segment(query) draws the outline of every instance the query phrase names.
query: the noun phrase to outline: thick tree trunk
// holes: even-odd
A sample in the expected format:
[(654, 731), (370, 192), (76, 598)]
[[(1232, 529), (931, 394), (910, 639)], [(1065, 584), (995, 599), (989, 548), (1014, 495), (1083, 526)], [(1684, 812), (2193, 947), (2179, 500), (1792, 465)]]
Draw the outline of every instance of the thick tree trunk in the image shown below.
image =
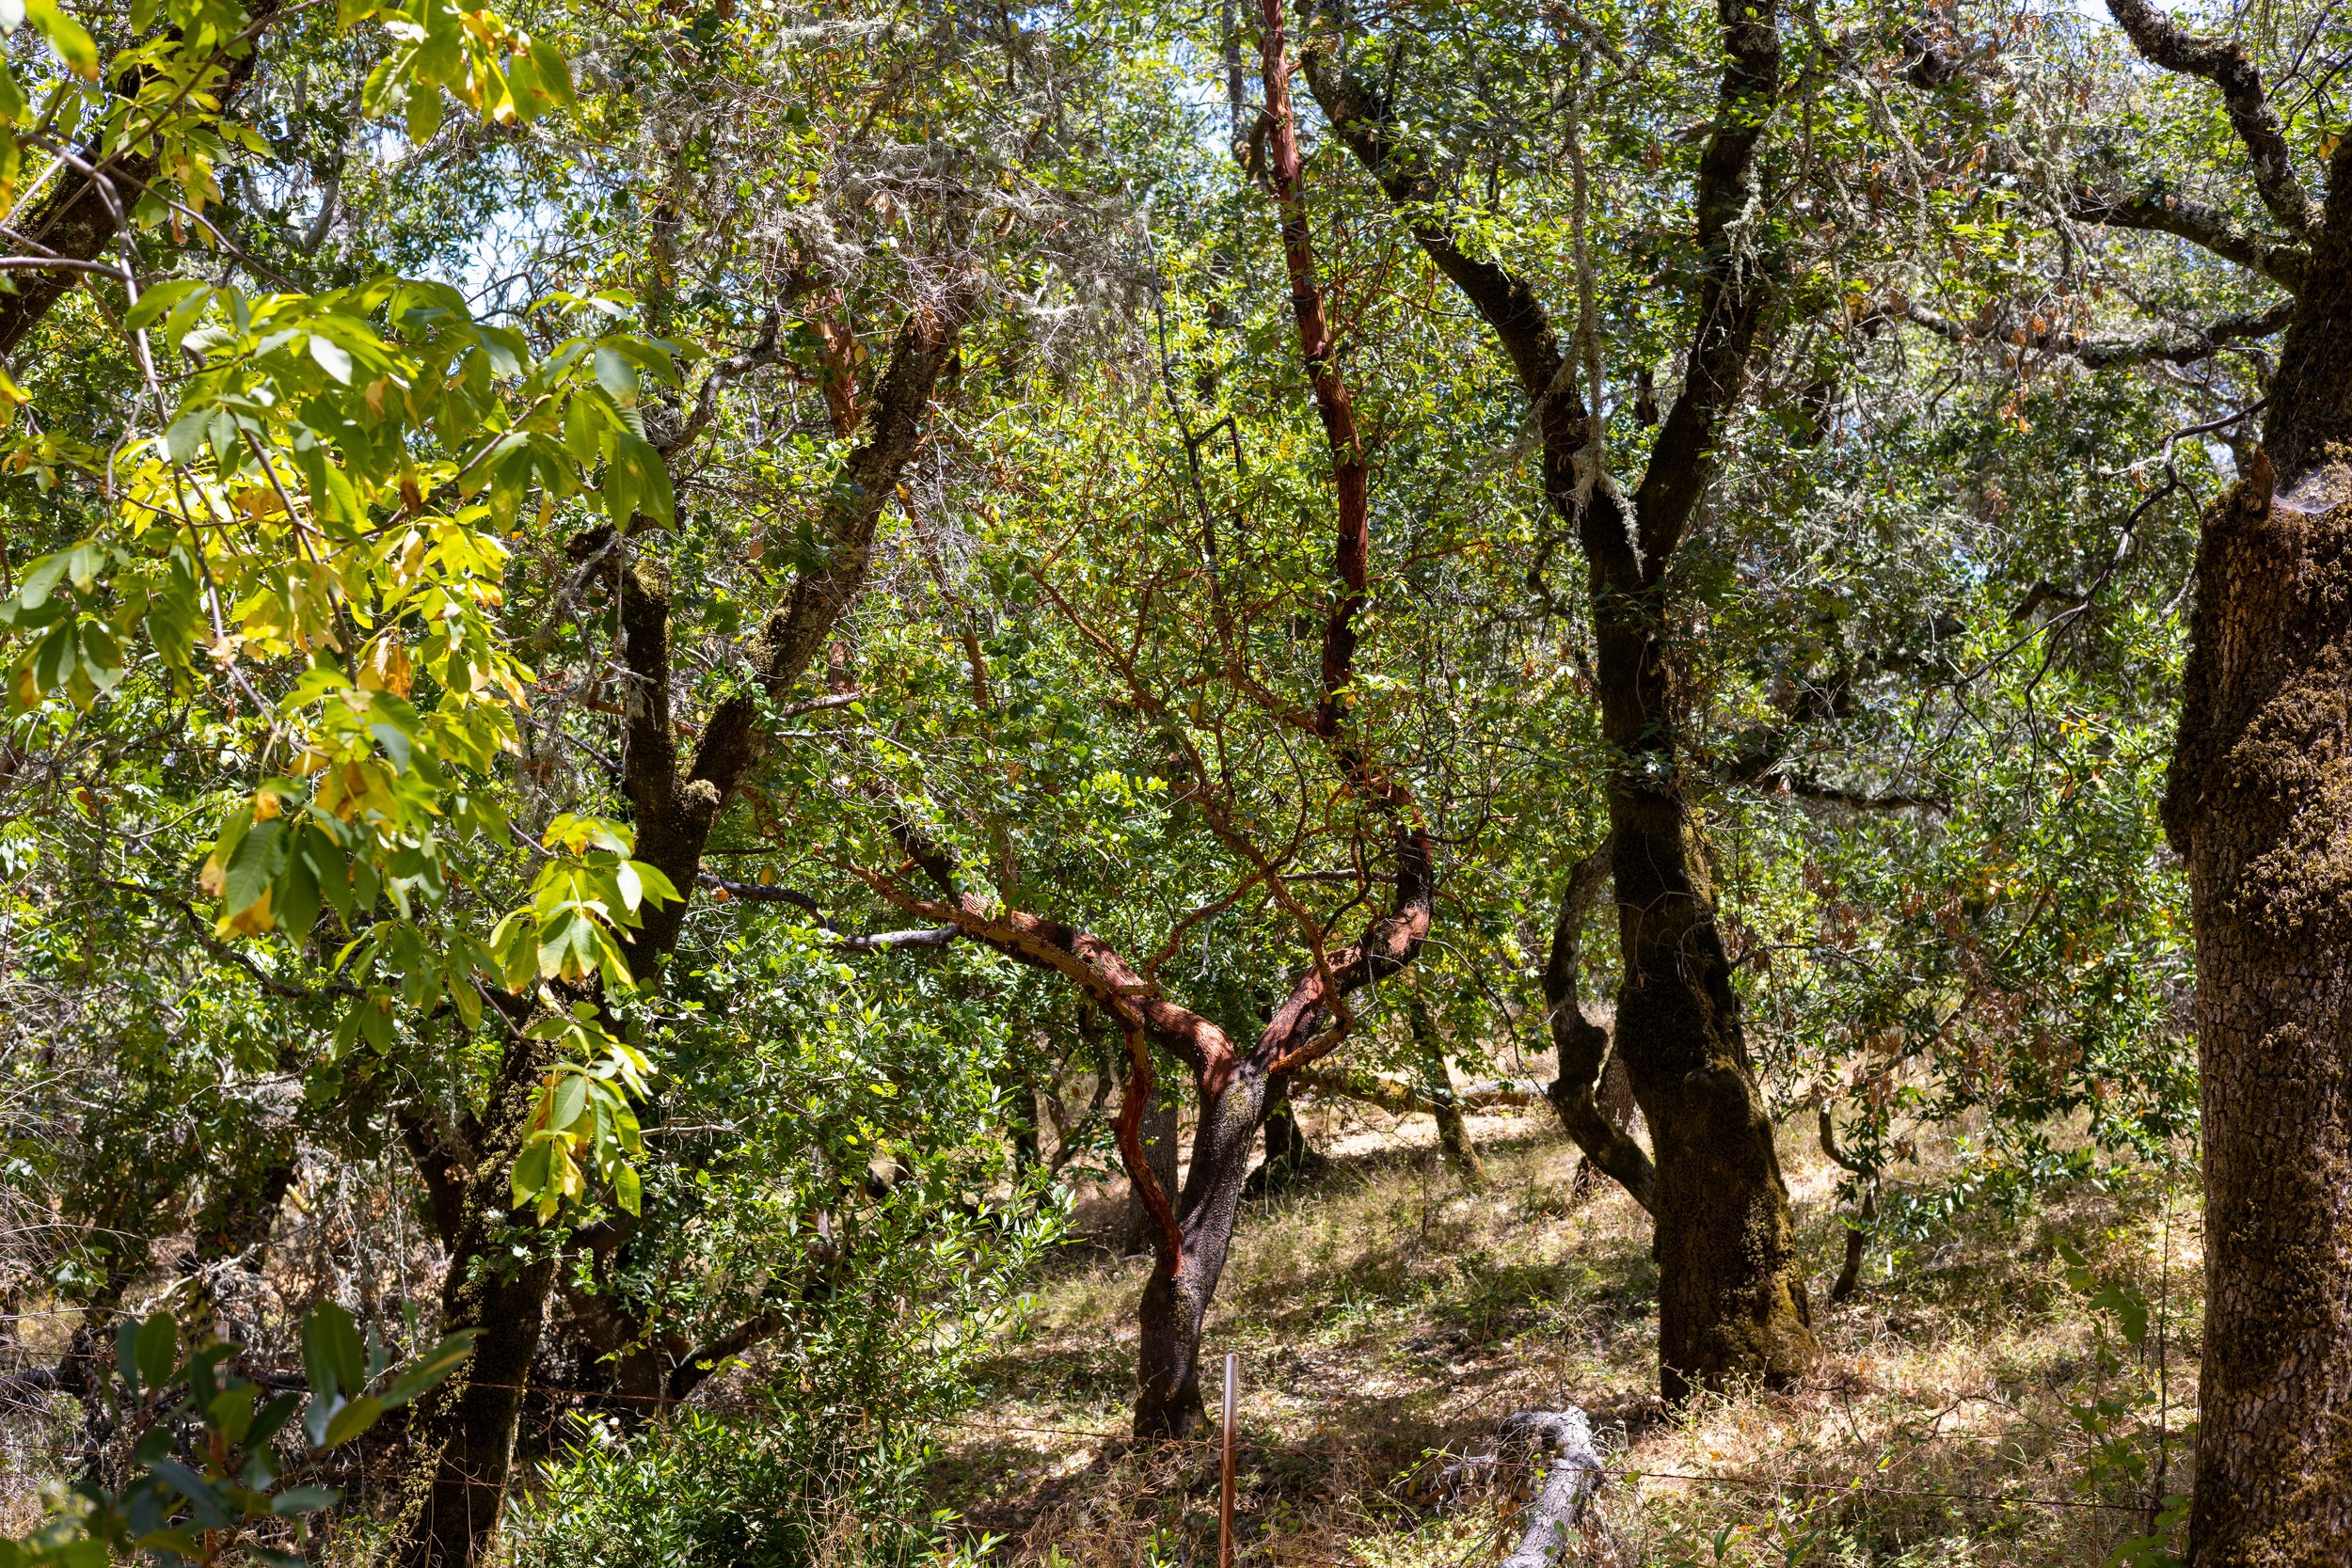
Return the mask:
[[(1675, 628), (1669, 566), (1712, 482), (1726, 417), (1740, 398), (1760, 320), (1779, 277), (1779, 259), (1750, 225), (1766, 203), (1757, 151), (1779, 102), (1781, 70), (1776, 8), (1770, 0), (1717, 0), (1724, 61), (1715, 119), (1694, 171), (1692, 237), (1706, 260), (1692, 294), (1684, 385), (1660, 428), (1638, 488), (1629, 498), (1605, 472), (1605, 436), (1549, 316), (1530, 283), (1496, 262), (1470, 253), (1430, 211), (1441, 207), (1441, 182), (1417, 152), (1398, 139), (1389, 98), (1337, 60), (1309, 55), (1308, 74), (1332, 123), (1396, 201), (1414, 205), (1414, 236), (1490, 327), (1518, 375), (1543, 444), (1544, 486), (1556, 514), (1577, 531), (1586, 560), (1604, 733), (1621, 760), (1610, 784), (1611, 846), (1626, 972), (1613, 1038), (1651, 1132), (1661, 1304), (1661, 1386), (1669, 1398), (1746, 1378), (1784, 1383), (1808, 1364), (1814, 1349), (1785, 1187), (1747, 1057), (1705, 856), (1683, 790), (1670, 652)], [(1601, 1057), (1582, 1037), (1568, 1042), (1581, 1085), (1594, 1083)], [(1589, 1124), (1590, 1147), (1610, 1148), (1604, 1128)]]
[(1139, 1306), (1138, 1388), (1134, 1431), (1137, 1438), (1183, 1438), (1195, 1433), (1204, 1414), (1198, 1370), (1202, 1322), (1222, 1275), (1248, 1174), (1252, 1145), (1268, 1103), (1269, 1082), (1262, 1063), (1244, 1061), (1220, 1090), (1203, 1094), (1190, 1168), (1178, 1210), (1183, 1245), (1178, 1258), (1159, 1257)]
[[(2185, 862), (2192, 901), (2206, 1213), (2206, 1316), (2192, 1523), (2193, 1560), (2209, 1568), (2352, 1561), (2352, 467), (2325, 465), (2276, 475), (2259, 455), (2249, 474), (2203, 520), (2182, 720), (2166, 803), (2167, 832)], [(2352, 318), (2339, 311), (2332, 320), (2298, 321), (2280, 363), (2352, 362)], [(2316, 429), (2342, 440), (2352, 403), (2338, 403), (2329, 432), (2314, 410), (2283, 410), (2289, 450), (2318, 455)]]
[(1750, 1379), (1783, 1386), (1804, 1371), (1815, 1349), (1790, 1208), (1770, 1122), (1751, 1069), (1702, 846), (1678, 797), (1642, 785), (1629, 770), (1613, 792), (1614, 868), (1626, 971), (1615, 1023), (1614, 1048), (1625, 1062), (1655, 1150), (1655, 1253), (1660, 1270), (1661, 1389), (1669, 1400)]

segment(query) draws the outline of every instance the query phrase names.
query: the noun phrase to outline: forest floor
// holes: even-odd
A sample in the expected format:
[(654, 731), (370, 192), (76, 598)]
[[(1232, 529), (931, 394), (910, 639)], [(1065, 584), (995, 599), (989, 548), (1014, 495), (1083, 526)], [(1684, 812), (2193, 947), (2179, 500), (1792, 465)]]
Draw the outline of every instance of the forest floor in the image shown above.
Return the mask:
[[(1593, 1416), (1612, 1474), (1581, 1549), (1585, 1562), (1672, 1568), (1684, 1564), (2096, 1564), (2150, 1526), (2149, 1499), (2187, 1487), (2186, 1422), (2193, 1414), (2201, 1259), (2195, 1188), (2135, 1170), (2045, 1190), (2027, 1212), (1965, 1206), (1908, 1245), (1874, 1253), (1852, 1300), (1826, 1301), (1844, 1247), (1835, 1179), (1804, 1126), (1781, 1130), (1823, 1352), (1811, 1377), (1788, 1393), (1744, 1392), (1668, 1414), (1656, 1399), (1654, 1279), (1645, 1215), (1611, 1182), (1574, 1194), (1577, 1154), (1544, 1111), (1472, 1118), (1488, 1182), (1470, 1194), (1438, 1161), (1425, 1117), (1399, 1124), (1325, 1105), (1303, 1118), (1334, 1164), (1317, 1182), (1248, 1208), (1206, 1332), (1205, 1384), (1228, 1351), (1240, 1353), (1238, 1538), (1243, 1562), (1469, 1568), (1509, 1551), (1506, 1497), (1431, 1497), (1436, 1455), (1474, 1452), (1507, 1413), (1578, 1404)], [(1120, 1442), (1133, 1386), (1134, 1307), (1146, 1266), (1099, 1244), (1073, 1246), (1041, 1276), (1027, 1326), (985, 1369), (985, 1394), (968, 1422), (946, 1433), (932, 1475), (933, 1497), (1012, 1560), (1087, 1565), (1212, 1562), (1216, 1547), (1216, 1439), (1170, 1448)], [(1959, 1145), (1922, 1151), (1905, 1180), (1931, 1187), (1963, 1168)], [(2106, 1287), (2136, 1289), (2149, 1305), (2149, 1326), (2134, 1346), (2123, 1331)], [(1117, 1223), (1112, 1192), (1080, 1212), (1099, 1234)], [(2089, 1258), (2090, 1291), (2069, 1280), (2061, 1241)]]

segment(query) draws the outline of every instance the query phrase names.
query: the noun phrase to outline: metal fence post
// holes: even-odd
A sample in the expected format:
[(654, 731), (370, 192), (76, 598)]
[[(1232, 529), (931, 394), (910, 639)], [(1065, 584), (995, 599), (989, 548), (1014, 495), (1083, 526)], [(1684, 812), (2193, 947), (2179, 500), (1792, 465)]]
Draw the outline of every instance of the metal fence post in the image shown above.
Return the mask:
[(1221, 1447), (1219, 1568), (1232, 1568), (1234, 1544), (1233, 1527), (1236, 1460), (1236, 1402), (1238, 1379), (1238, 1354), (1228, 1352), (1224, 1363)]

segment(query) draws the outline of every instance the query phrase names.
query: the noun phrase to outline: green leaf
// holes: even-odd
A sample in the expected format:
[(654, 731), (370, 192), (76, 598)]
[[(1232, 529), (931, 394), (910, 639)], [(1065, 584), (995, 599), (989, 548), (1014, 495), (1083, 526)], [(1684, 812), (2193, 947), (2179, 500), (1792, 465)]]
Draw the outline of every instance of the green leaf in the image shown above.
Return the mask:
[(77, 20), (62, 10), (54, 0), (24, 0), (24, 14), (47, 40), (57, 55), (72, 72), (87, 81), (95, 81), (99, 73), (99, 53), (94, 40)]
[(118, 1327), (116, 1335), (116, 1360), (118, 1372), (124, 1385), (127, 1396), (135, 1399), (138, 1396), (142, 1384), (138, 1370), (136, 1348), (141, 1326), (135, 1319), (125, 1319)]
[(363, 1348), (352, 1316), (338, 1304), (327, 1300), (314, 1307), (303, 1325), (303, 1350), (308, 1379), (314, 1395), (329, 1401), (339, 1392), (357, 1392), (365, 1383)]
[(243, 1441), (254, 1418), (256, 1391), (250, 1385), (240, 1383), (217, 1395), (205, 1408), (206, 1424), (226, 1443), (233, 1446)]
[(218, 1490), (201, 1475), (184, 1464), (169, 1458), (157, 1458), (148, 1461), (147, 1467), (151, 1474), (185, 1497), (192, 1511), (202, 1524), (211, 1528), (224, 1528), (230, 1523), (231, 1515), (226, 1500)]
[(634, 508), (666, 526), (674, 521), (674, 499), (671, 481), (665, 459), (640, 436), (629, 432), (615, 432), (607, 482), (609, 487), (615, 472), (627, 474)]
[(587, 1093), (587, 1079), (577, 1073), (566, 1073), (554, 1092), (550, 1116), (551, 1130), (563, 1131), (571, 1127), (579, 1118), (586, 1104)]
[(401, 1370), (383, 1398), (387, 1408), (402, 1406), (446, 1380), (473, 1354), (473, 1332), (466, 1329), (447, 1336), (432, 1350)]
[(405, 106), (405, 129), (411, 141), (420, 144), (429, 141), (441, 125), (443, 115), (440, 90), (437, 86), (416, 80), (412, 86)]
[(624, 1211), (632, 1214), (640, 1214), (642, 1202), (641, 1179), (633, 1165), (622, 1164), (613, 1175), (614, 1200)]
[(536, 1196), (548, 1184), (549, 1163), (549, 1145), (544, 1140), (530, 1144), (517, 1157), (510, 1175), (510, 1194), (517, 1205), (526, 1204)]
[(254, 905), (278, 879), (284, 866), (289, 847), (282, 817), (256, 823), (239, 842), (226, 870), (223, 890), (223, 914), (232, 917)]
[(178, 1364), (178, 1325), (168, 1311), (159, 1309), (148, 1317), (139, 1328), (135, 1344), (135, 1363), (140, 1384), (150, 1389), (161, 1388), (170, 1381)]
[(193, 296), (209, 295), (210, 285), (199, 279), (171, 279), (152, 285), (141, 293), (139, 300), (124, 313), (123, 322), (126, 328), (135, 331), (150, 327), (176, 306)]
[(566, 104), (574, 103), (574, 88), (566, 59), (561, 53), (542, 39), (533, 38), (529, 45), (528, 54), (538, 78), (539, 85), (557, 102)]
[(361, 1397), (350, 1401), (335, 1412), (328, 1421), (320, 1448), (332, 1449), (359, 1435), (373, 1426), (383, 1414), (385, 1407), (381, 1401), (373, 1397)]
[(289, 1517), (321, 1511), (333, 1506), (341, 1497), (341, 1493), (335, 1489), (315, 1485), (305, 1485), (290, 1488), (270, 1499), (270, 1512), (278, 1517)]
[(186, 408), (165, 433), (164, 443), (168, 462), (180, 467), (186, 467), (194, 463), (203, 452), (212, 410), (199, 405)]
[(293, 1391), (286, 1391), (277, 1395), (261, 1407), (245, 1435), (245, 1443), (249, 1450), (258, 1450), (265, 1447), (285, 1425), (301, 1404), (301, 1395)]
[(597, 384), (624, 409), (636, 407), (641, 396), (641, 382), (637, 367), (621, 348), (600, 343), (594, 352), (594, 372)]
[(347, 350), (325, 337), (314, 333), (310, 337), (308, 346), (310, 356), (336, 381), (347, 386), (352, 380), (352, 358)]
[(657, 906), (677, 902), (680, 896), (677, 889), (668, 877), (657, 867), (647, 863), (632, 861), (626, 867), (634, 874), (641, 885), (643, 898)]
[(109, 690), (121, 680), (124, 671), (123, 657), (119, 646), (102, 622), (86, 621), (79, 624), (79, 663), (100, 692)]

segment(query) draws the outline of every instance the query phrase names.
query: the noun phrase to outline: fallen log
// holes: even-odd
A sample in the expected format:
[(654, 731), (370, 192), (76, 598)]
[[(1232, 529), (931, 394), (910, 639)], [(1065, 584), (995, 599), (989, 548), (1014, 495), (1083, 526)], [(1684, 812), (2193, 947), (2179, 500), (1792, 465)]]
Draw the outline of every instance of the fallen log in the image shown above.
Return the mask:
[(1581, 1410), (1571, 1407), (1557, 1412), (1519, 1412), (1506, 1418), (1498, 1429), (1499, 1454), (1540, 1469), (1541, 1481), (1519, 1515), (1520, 1532), (1518, 1547), (1503, 1561), (1501, 1568), (1552, 1568), (1568, 1540), (1580, 1533), (1585, 1513), (1604, 1477), (1604, 1465), (1593, 1443), (1589, 1420)]

